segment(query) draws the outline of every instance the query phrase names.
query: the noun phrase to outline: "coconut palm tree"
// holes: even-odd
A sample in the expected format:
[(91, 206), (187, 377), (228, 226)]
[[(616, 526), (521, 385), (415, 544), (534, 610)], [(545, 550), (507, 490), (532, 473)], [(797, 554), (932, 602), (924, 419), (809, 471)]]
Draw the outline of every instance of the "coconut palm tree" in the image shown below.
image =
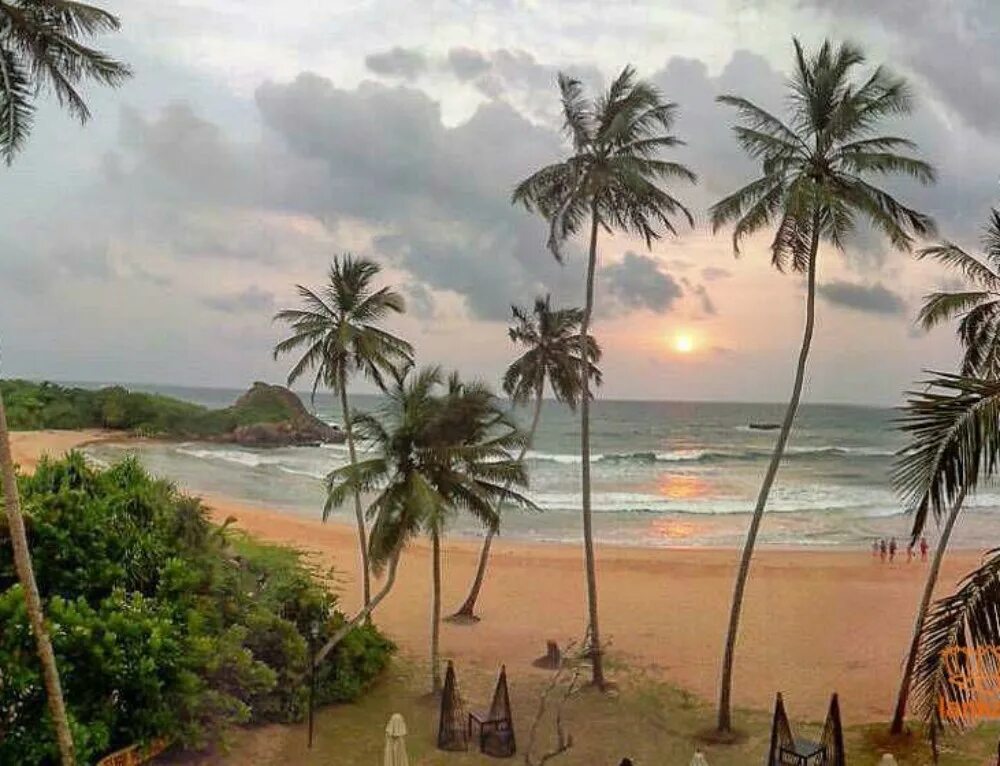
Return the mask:
[(775, 225), (775, 233), (770, 247), (772, 264), (781, 271), (789, 269), (806, 277), (806, 318), (791, 395), (768, 469), (762, 482), (737, 571), (722, 664), (717, 729), (722, 734), (731, 731), (731, 691), (733, 663), (744, 591), (758, 531), (798, 408), (814, 329), (817, 259), (821, 240), (841, 250), (860, 219), (886, 236), (894, 249), (910, 251), (915, 236), (932, 233), (934, 226), (931, 218), (910, 208), (873, 183), (872, 178), (901, 174), (927, 184), (936, 178), (930, 165), (905, 153), (916, 147), (909, 139), (876, 133), (881, 120), (911, 112), (912, 100), (907, 84), (879, 67), (862, 79), (854, 76), (866, 60), (859, 49), (846, 43), (835, 48), (828, 40), (810, 56), (795, 39), (795, 68), (788, 85), (789, 111), (787, 122), (744, 98), (730, 94), (719, 97), (720, 102), (736, 109), (741, 122), (733, 129), (741, 146), (751, 158), (760, 162), (762, 175), (711, 207), (713, 232), (734, 222), (732, 241), (736, 255), (744, 238)]
[(933, 630), (928, 612), (942, 561), (957, 519), (968, 493), (975, 491), (980, 482), (994, 475), (1000, 462), (1000, 382), (994, 377), (984, 378), (939, 374), (926, 383), (926, 389), (910, 394), (900, 427), (910, 435), (910, 441), (899, 454), (893, 477), (896, 488), (913, 517), (911, 536), (914, 541), (922, 534), (930, 517), (943, 525), (919, 605), (911, 641), (905, 662), (890, 732), (897, 735), (903, 732), (906, 710), (916, 668), (923, 662), (922, 636)]
[[(619, 232), (640, 236), (649, 248), (665, 232), (676, 233), (672, 219), (681, 214), (693, 226), (693, 219), (687, 208), (660, 185), (669, 180), (696, 181), (695, 174), (681, 164), (660, 159), (660, 152), (684, 143), (671, 133), (678, 106), (665, 100), (655, 86), (637, 79), (634, 68), (626, 66), (602, 97), (587, 99), (580, 82), (561, 73), (558, 78), (565, 130), (571, 142), (571, 152), (564, 160), (541, 168), (515, 187), (511, 201), (543, 216), (549, 224), (548, 246), (558, 261), (562, 262), (562, 242), (589, 228), (589, 245), (584, 306), (579, 339), (589, 338), (594, 302), (599, 233)], [(582, 385), (581, 400), (582, 515), (589, 625), (587, 630), (594, 685), (603, 688), (605, 683), (598, 615), (598, 600), (592, 526), (590, 463), (590, 390), (589, 361), (582, 351), (579, 355)]]
[[(303, 351), (288, 375), (289, 387), (307, 373), (312, 375), (312, 396), (322, 383), (339, 395), (350, 463), (355, 465), (357, 458), (347, 388), (351, 377), (358, 372), (383, 389), (385, 375), (401, 364), (408, 365), (412, 360), (412, 346), (378, 326), (392, 313), (401, 314), (405, 309), (403, 297), (389, 287), (374, 289), (373, 282), (380, 272), (379, 265), (370, 260), (347, 254), (335, 257), (329, 269), (327, 283), (318, 291), (298, 284), (297, 289), (302, 301), (302, 308), (281, 310), (274, 319), (288, 323), (292, 334), (276, 345), (273, 354), (275, 359), (286, 353)], [(365, 521), (360, 496), (355, 494), (354, 503), (361, 560), (363, 602), (366, 606), (371, 598)]]
[(952, 242), (945, 242), (919, 250), (919, 257), (934, 259), (960, 272), (971, 284), (971, 289), (956, 291), (942, 291), (931, 293), (926, 297), (917, 320), (924, 329), (929, 330), (947, 320), (960, 319), (957, 332), (963, 351), (961, 370), (964, 375), (995, 378), (1000, 374), (1000, 211), (992, 209), (982, 236), (983, 256), (979, 257), (970, 254)]
[[(550, 295), (536, 298), (532, 310), (512, 305), (514, 323), (508, 330), (511, 341), (526, 348), (525, 352), (511, 363), (504, 376), (503, 389), (515, 404), (522, 405), (534, 400), (531, 421), (525, 443), (516, 459), (521, 462), (532, 445), (539, 422), (546, 384), (551, 386), (555, 399), (567, 405), (574, 411), (581, 391), (579, 351), (580, 347), (579, 328), (582, 321), (582, 312), (579, 308), (552, 309)], [(460, 622), (476, 622), (475, 608), (484, 580), (492, 542), (500, 526), (489, 527), (480, 554), (476, 573), (467, 598), (451, 619)], [(600, 349), (591, 336), (589, 340), (591, 377), (597, 386), (601, 384), (601, 373), (595, 362), (600, 360)], [(497, 506), (497, 518), (502, 517), (502, 507)]]
[(328, 497), (325, 514), (357, 491), (376, 493), (367, 513), (374, 519), (369, 543), (372, 562), (378, 571), (387, 561), (393, 565), (406, 541), (424, 531), (432, 542), (432, 585), (431, 680), (433, 693), (440, 691), (439, 635), (441, 606), (441, 539), (449, 520), (459, 511), (469, 512), (486, 525), (496, 525), (496, 508), (501, 500), (532, 508), (531, 502), (511, 488), (528, 484), (523, 462), (511, 459), (510, 452), (523, 446), (524, 438), (485, 385), (461, 382), (454, 374), (446, 382), (438, 366), (399, 374), (378, 414), (354, 417), (359, 436), (369, 445), (374, 457), (332, 471), (327, 477)]
[[(83, 123), (91, 116), (88, 105), (78, 90), (79, 85), (88, 80), (116, 88), (130, 76), (129, 67), (84, 42), (100, 34), (117, 31), (121, 24), (116, 16), (93, 6), (68, 0), (0, 0), (0, 156), (8, 166), (25, 144), (33, 125), (36, 99), (43, 93), (53, 93), (60, 104)], [(5, 411), (0, 396), (0, 477), (3, 482), (5, 507), (18, 577), (23, 587), (27, 611), (43, 672), (43, 678), (62, 764), (75, 764), (74, 748), (56, 664), (33, 571), (16, 484)]]

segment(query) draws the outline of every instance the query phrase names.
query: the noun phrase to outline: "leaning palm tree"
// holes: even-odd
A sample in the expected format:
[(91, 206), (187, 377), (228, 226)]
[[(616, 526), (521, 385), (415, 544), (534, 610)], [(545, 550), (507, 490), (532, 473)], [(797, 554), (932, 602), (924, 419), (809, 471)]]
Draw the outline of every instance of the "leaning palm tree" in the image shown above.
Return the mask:
[(905, 661), (890, 732), (897, 735), (903, 732), (906, 710), (916, 668), (920, 664), (922, 636), (929, 630), (928, 612), (943, 558), (956, 522), (967, 494), (974, 492), (981, 481), (994, 475), (1000, 462), (1000, 382), (995, 377), (985, 378), (939, 374), (927, 382), (925, 389), (910, 395), (900, 426), (910, 436), (910, 441), (899, 454), (894, 471), (894, 483), (907, 507), (913, 513), (912, 540), (921, 536), (931, 516), (941, 525), (941, 532), (919, 605), (911, 641)]
[[(32, 128), (36, 101), (40, 93), (49, 92), (55, 95), (58, 102), (82, 122), (87, 122), (91, 112), (77, 87), (86, 80), (117, 88), (131, 75), (128, 66), (83, 42), (100, 34), (117, 31), (121, 25), (117, 17), (96, 7), (69, 0), (0, 0), (0, 156), (8, 166), (24, 146)], [(26, 607), (40, 660), (45, 688), (62, 764), (75, 763), (74, 748), (57, 668), (32, 567), (17, 489), (5, 410), (0, 396), (0, 475), (4, 489), (4, 505), (14, 552), (15, 567), (24, 592)]]
[[(582, 320), (582, 312), (579, 308), (552, 309), (550, 295), (536, 298), (532, 311), (512, 305), (514, 323), (508, 330), (511, 341), (525, 348), (525, 352), (511, 363), (504, 376), (503, 389), (515, 404), (524, 405), (533, 400), (532, 416), (525, 443), (516, 459), (520, 462), (524, 460), (527, 450), (532, 446), (540, 418), (546, 383), (550, 385), (556, 401), (562, 402), (574, 411), (581, 391), (580, 374), (580, 345), (579, 330)], [(485, 577), (492, 542), (500, 526), (489, 526), (481, 551), (476, 573), (467, 598), (451, 619), (460, 622), (476, 622), (475, 608)], [(599, 361), (601, 351), (592, 337), (588, 341), (591, 377), (597, 386), (601, 384), (601, 373), (595, 362)], [(502, 507), (497, 506), (496, 513), (498, 518), (502, 516)]]
[(970, 289), (958, 291), (939, 291), (927, 295), (917, 320), (924, 329), (929, 330), (947, 320), (960, 319), (957, 330), (963, 350), (961, 370), (964, 375), (994, 378), (1000, 376), (1000, 211), (993, 208), (982, 236), (983, 257), (971, 255), (954, 243), (944, 242), (921, 250), (918, 256), (936, 260), (960, 272), (970, 284)]
[(860, 218), (885, 235), (896, 250), (910, 251), (915, 235), (926, 235), (934, 230), (931, 218), (910, 208), (873, 183), (871, 178), (901, 174), (929, 184), (936, 177), (928, 163), (899, 152), (914, 150), (912, 141), (875, 132), (881, 120), (911, 112), (912, 100), (907, 84), (879, 67), (860, 81), (853, 76), (865, 60), (861, 51), (848, 43), (835, 48), (828, 40), (810, 56), (795, 39), (795, 70), (788, 84), (790, 111), (787, 123), (741, 96), (725, 95), (717, 100), (736, 109), (742, 123), (734, 127), (738, 142), (752, 159), (760, 161), (762, 175), (711, 207), (713, 232), (734, 222), (732, 241), (736, 255), (744, 239), (774, 224), (776, 230), (770, 247), (772, 264), (781, 271), (789, 268), (806, 277), (806, 318), (792, 392), (768, 469), (762, 482), (737, 571), (722, 664), (717, 726), (720, 735), (731, 731), (731, 691), (734, 657), (744, 590), (758, 531), (798, 408), (814, 329), (817, 259), (821, 240), (841, 249)]
[[(288, 375), (289, 386), (306, 374), (312, 374), (312, 396), (322, 383), (339, 395), (351, 466), (357, 463), (357, 458), (347, 391), (349, 379), (358, 372), (383, 389), (385, 374), (402, 364), (409, 364), (412, 359), (412, 346), (378, 326), (391, 314), (404, 312), (404, 301), (401, 295), (386, 286), (375, 290), (372, 283), (380, 271), (379, 265), (370, 260), (346, 254), (335, 257), (329, 269), (327, 283), (318, 291), (298, 284), (297, 289), (303, 303), (302, 308), (281, 310), (274, 318), (289, 324), (292, 334), (276, 345), (273, 354), (276, 360), (280, 354), (303, 351)], [(359, 493), (354, 495), (354, 503), (361, 561), (363, 604), (368, 605), (371, 596), (365, 521)]]
[(626, 67), (601, 97), (587, 100), (580, 82), (561, 73), (558, 78), (565, 128), (571, 143), (571, 154), (560, 162), (541, 168), (519, 184), (513, 192), (512, 201), (544, 217), (549, 223), (548, 246), (558, 261), (562, 262), (562, 242), (589, 228), (589, 245), (584, 306), (580, 330), (582, 504), (583, 535), (587, 588), (589, 654), (594, 685), (603, 688), (605, 683), (598, 617), (598, 599), (592, 527), (590, 464), (590, 361), (582, 347), (584, 338), (589, 338), (594, 302), (599, 233), (619, 231), (640, 236), (648, 247), (665, 232), (676, 233), (672, 218), (681, 215), (692, 225), (694, 220), (685, 206), (659, 185), (668, 180), (696, 181), (695, 175), (681, 164), (660, 159), (661, 151), (684, 143), (671, 133), (678, 106), (665, 100), (655, 86), (637, 79), (633, 67)]
[(498, 405), (494, 395), (483, 385), (463, 383), (454, 375), (446, 383), (438, 367), (399, 374), (378, 414), (355, 416), (359, 436), (369, 445), (374, 457), (335, 470), (328, 475), (327, 513), (353, 492), (377, 493), (367, 512), (374, 518), (369, 545), (373, 563), (378, 570), (388, 561), (393, 565), (406, 542), (423, 531), (430, 536), (432, 545), (432, 598), (431, 677), (433, 693), (440, 691), (439, 640), (441, 605), (441, 539), (450, 518), (458, 511), (469, 512), (486, 525), (496, 524), (496, 506), (503, 500), (530, 508), (534, 506), (512, 486), (526, 486), (527, 480), (522, 461), (512, 460), (509, 453), (523, 445), (524, 437)]

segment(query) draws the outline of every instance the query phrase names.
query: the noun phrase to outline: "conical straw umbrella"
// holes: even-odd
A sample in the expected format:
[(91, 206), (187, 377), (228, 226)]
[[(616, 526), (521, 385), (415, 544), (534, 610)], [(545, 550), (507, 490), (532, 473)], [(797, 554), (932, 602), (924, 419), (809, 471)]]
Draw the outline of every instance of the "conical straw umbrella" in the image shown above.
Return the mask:
[(409, 766), (405, 743), (405, 738), (407, 731), (405, 721), (401, 714), (395, 713), (391, 717), (386, 727), (386, 741), (384, 753), (384, 766)]

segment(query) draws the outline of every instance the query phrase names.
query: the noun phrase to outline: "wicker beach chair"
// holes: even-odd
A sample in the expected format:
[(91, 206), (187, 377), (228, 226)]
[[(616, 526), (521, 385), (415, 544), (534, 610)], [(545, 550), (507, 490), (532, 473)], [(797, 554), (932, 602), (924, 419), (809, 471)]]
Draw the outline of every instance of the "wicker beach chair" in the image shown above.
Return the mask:
[(825, 750), (824, 766), (845, 766), (845, 753), (842, 724), (841, 720), (838, 695), (834, 693), (831, 697), (828, 713), (824, 727), (821, 742)]
[(483, 754), (501, 758), (513, 757), (516, 751), (516, 744), (506, 676), (505, 666), (502, 666), (490, 707), (486, 712), (473, 711), (468, 714), (468, 730), (470, 739), (476, 732), (480, 750)]
[(776, 696), (769, 751), (765, 762), (766, 766), (823, 766), (826, 762), (826, 746), (821, 742), (795, 738), (792, 733), (780, 691)]
[(441, 702), (437, 747), (442, 750), (449, 751), (464, 751), (468, 749), (468, 732), (465, 721), (465, 711), (459, 692), (453, 663), (449, 661), (447, 667)]

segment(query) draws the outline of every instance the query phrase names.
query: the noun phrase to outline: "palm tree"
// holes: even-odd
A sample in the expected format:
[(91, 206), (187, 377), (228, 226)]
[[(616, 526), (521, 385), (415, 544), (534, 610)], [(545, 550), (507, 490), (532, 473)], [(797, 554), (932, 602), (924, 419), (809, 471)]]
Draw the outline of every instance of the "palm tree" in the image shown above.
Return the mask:
[[(379, 265), (370, 260), (345, 254), (335, 257), (329, 269), (327, 284), (317, 291), (298, 284), (297, 289), (303, 303), (302, 308), (281, 310), (274, 319), (289, 323), (293, 334), (276, 345), (272, 356), (303, 350), (302, 355), (288, 374), (289, 387), (307, 373), (313, 373), (312, 396), (322, 382), (339, 395), (351, 466), (357, 463), (357, 457), (347, 391), (348, 381), (356, 373), (360, 373), (380, 387), (384, 388), (384, 375), (399, 365), (412, 362), (412, 348), (410, 344), (380, 328), (379, 324), (391, 313), (402, 313), (405, 309), (403, 297), (388, 287), (374, 289), (372, 284), (380, 271)], [(371, 598), (365, 521), (359, 493), (354, 495), (354, 503), (361, 559), (363, 604), (367, 606)]]
[(894, 248), (909, 252), (915, 235), (926, 235), (935, 229), (931, 218), (910, 208), (871, 182), (870, 177), (902, 174), (928, 184), (936, 174), (927, 163), (898, 152), (914, 150), (915, 144), (904, 138), (875, 133), (881, 119), (910, 113), (913, 103), (906, 83), (878, 67), (864, 80), (854, 80), (854, 72), (866, 61), (861, 51), (848, 43), (835, 48), (828, 40), (810, 56), (795, 39), (795, 69), (789, 83), (790, 118), (785, 122), (745, 98), (726, 94), (717, 100), (736, 109), (742, 122), (733, 128), (740, 144), (750, 157), (761, 162), (761, 176), (711, 207), (713, 232), (734, 221), (732, 240), (736, 255), (744, 238), (776, 224), (770, 249), (772, 264), (782, 272), (787, 268), (806, 275), (807, 294), (805, 326), (791, 395), (779, 435), (756, 502), (736, 577), (722, 665), (717, 727), (720, 734), (731, 732), (731, 690), (733, 663), (744, 591), (758, 531), (798, 407), (814, 328), (817, 260), (821, 239), (842, 250), (859, 217), (887, 237)]
[[(32, 128), (36, 101), (41, 92), (54, 93), (60, 105), (84, 123), (91, 116), (86, 102), (77, 89), (82, 82), (90, 80), (113, 87), (121, 85), (131, 74), (128, 66), (83, 42), (97, 35), (118, 30), (121, 25), (117, 17), (93, 6), (68, 0), (0, 0), (0, 156), (8, 166), (24, 146)], [(27, 610), (43, 673), (43, 678), (62, 763), (66, 766), (75, 763), (74, 747), (55, 659), (33, 571), (17, 489), (5, 410), (0, 396), (0, 472), (16, 570), (24, 592)]]
[[(516, 186), (511, 201), (543, 216), (549, 224), (548, 246), (558, 261), (562, 262), (561, 243), (590, 226), (585, 299), (579, 339), (589, 338), (593, 311), (599, 232), (619, 231), (640, 236), (649, 248), (665, 232), (676, 233), (672, 218), (682, 214), (693, 226), (693, 218), (685, 206), (658, 184), (669, 179), (696, 182), (695, 174), (680, 164), (659, 159), (660, 152), (684, 143), (670, 133), (678, 106), (665, 100), (653, 85), (637, 79), (633, 67), (626, 67), (601, 98), (586, 99), (580, 82), (561, 73), (558, 78), (565, 130), (571, 141), (571, 154), (563, 160), (540, 169)], [(582, 385), (580, 394), (583, 534), (587, 588), (589, 654), (591, 659), (593, 684), (603, 689), (605, 683), (598, 617), (598, 600), (592, 527), (590, 464), (590, 361), (582, 348), (579, 357)]]
[(974, 492), (980, 481), (995, 474), (1000, 458), (1000, 382), (995, 377), (979, 378), (961, 375), (938, 374), (928, 382), (925, 390), (911, 394), (901, 422), (902, 429), (911, 435), (910, 443), (900, 452), (894, 472), (894, 484), (914, 517), (911, 536), (915, 540), (922, 534), (931, 515), (939, 523), (944, 522), (915, 619), (913, 635), (905, 662), (890, 732), (897, 735), (903, 732), (906, 710), (915, 670), (922, 661), (921, 637), (931, 628), (928, 612), (942, 561), (957, 519), (968, 493)]
[[(574, 411), (581, 391), (579, 351), (580, 347), (579, 328), (582, 321), (582, 312), (579, 308), (552, 309), (549, 295), (536, 298), (532, 311), (512, 305), (514, 324), (508, 330), (511, 341), (526, 348), (525, 352), (511, 363), (504, 376), (503, 389), (516, 405), (524, 405), (534, 399), (533, 413), (526, 440), (517, 458), (520, 463), (532, 445), (540, 418), (546, 382), (550, 384), (556, 400), (565, 403)], [(492, 541), (499, 530), (498, 526), (489, 527), (482, 547), (475, 576), (467, 598), (451, 619), (461, 622), (478, 621), (475, 608), (484, 580)], [(601, 374), (595, 362), (600, 360), (600, 349), (591, 336), (588, 343), (591, 362), (591, 377), (598, 386), (601, 382)], [(502, 506), (496, 509), (498, 520), (502, 515)]]
[(431, 680), (433, 693), (440, 691), (439, 642), (441, 599), (441, 539), (448, 521), (459, 509), (471, 513), (488, 526), (496, 524), (496, 508), (501, 500), (532, 508), (531, 502), (510, 487), (528, 484), (523, 462), (509, 458), (512, 450), (523, 446), (524, 438), (484, 385), (463, 383), (454, 374), (446, 383), (438, 366), (398, 374), (379, 413), (354, 416), (359, 436), (370, 446), (374, 457), (332, 471), (327, 477), (328, 497), (325, 514), (344, 501), (348, 494), (364, 492), (376, 493), (367, 513), (374, 518), (369, 544), (372, 561), (378, 571), (387, 561), (394, 566), (405, 542), (423, 531), (432, 538), (432, 584)]
[(963, 349), (962, 374), (970, 376), (996, 378), (1000, 372), (1000, 267), (1000, 211), (992, 209), (982, 237), (983, 257), (973, 256), (949, 241), (922, 249), (919, 253), (920, 258), (931, 258), (959, 271), (972, 285), (973, 289), (954, 292), (942, 291), (928, 294), (918, 316), (918, 322), (927, 331), (947, 320), (960, 318), (957, 331)]

